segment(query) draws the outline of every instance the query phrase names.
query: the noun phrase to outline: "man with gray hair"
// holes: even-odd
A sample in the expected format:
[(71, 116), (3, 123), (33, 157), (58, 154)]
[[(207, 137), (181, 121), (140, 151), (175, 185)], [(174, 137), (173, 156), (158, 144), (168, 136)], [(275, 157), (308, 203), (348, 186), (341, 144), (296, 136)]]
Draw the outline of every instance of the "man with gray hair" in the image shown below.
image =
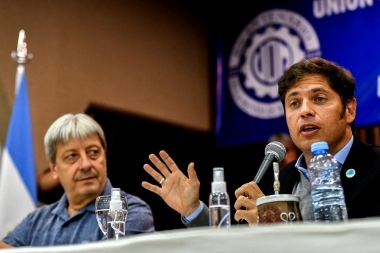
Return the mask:
[[(103, 240), (104, 236), (97, 223), (95, 213), (95, 198), (100, 195), (111, 195), (111, 182), (107, 177), (106, 154), (106, 140), (101, 126), (92, 118), (84, 114), (66, 114), (56, 120), (49, 128), (44, 138), (45, 152), (49, 161), (49, 166), (53, 177), (61, 183), (65, 192), (59, 201), (52, 204), (43, 206), (30, 213), (24, 220), (4, 237), (0, 243), (0, 248), (27, 246), (45, 246), (71, 244), (98, 241)], [(122, 192), (128, 198), (128, 214), (126, 222), (126, 235), (129, 235), (154, 231), (154, 225), (152, 213), (150, 207), (138, 197)]]

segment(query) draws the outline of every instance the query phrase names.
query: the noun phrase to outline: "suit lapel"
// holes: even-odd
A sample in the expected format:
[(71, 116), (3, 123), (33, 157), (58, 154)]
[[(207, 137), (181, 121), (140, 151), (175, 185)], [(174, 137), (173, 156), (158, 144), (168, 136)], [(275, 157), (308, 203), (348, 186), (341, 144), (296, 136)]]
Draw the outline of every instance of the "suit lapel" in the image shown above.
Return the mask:
[(377, 168), (375, 171), (372, 162), (373, 157), (367, 159), (368, 153), (368, 145), (355, 138), (351, 149), (345, 161), (341, 171), (341, 175), (342, 185), (344, 189), (346, 204), (348, 208), (352, 205), (356, 198), (370, 181), (380, 172)]

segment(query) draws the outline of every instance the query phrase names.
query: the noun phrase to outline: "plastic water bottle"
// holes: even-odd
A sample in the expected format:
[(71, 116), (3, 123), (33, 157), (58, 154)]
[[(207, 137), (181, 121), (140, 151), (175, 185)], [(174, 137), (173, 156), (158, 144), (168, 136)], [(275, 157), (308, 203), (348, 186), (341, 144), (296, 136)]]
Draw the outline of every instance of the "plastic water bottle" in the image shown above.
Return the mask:
[(107, 217), (107, 239), (115, 239), (117, 240), (125, 235), (125, 224), (124, 213), (122, 209), (122, 204), (120, 192), (120, 188), (112, 188), (111, 191), (111, 197), (109, 211)]
[(346, 221), (348, 218), (343, 188), (342, 189), (340, 174), (341, 166), (337, 160), (328, 153), (329, 149), (327, 142), (316, 142), (311, 145), (311, 150), (314, 156), (312, 158), (308, 167), (309, 177), (312, 188), (311, 194), (315, 221), (318, 222), (327, 222)]
[(231, 226), (230, 209), (230, 203), (229, 196), (226, 190), (226, 183), (224, 180), (224, 169), (220, 167), (215, 167), (217, 168), (213, 168), (213, 181), (211, 185), (212, 191), (209, 198), (209, 221), (210, 227), (215, 228), (228, 228)]

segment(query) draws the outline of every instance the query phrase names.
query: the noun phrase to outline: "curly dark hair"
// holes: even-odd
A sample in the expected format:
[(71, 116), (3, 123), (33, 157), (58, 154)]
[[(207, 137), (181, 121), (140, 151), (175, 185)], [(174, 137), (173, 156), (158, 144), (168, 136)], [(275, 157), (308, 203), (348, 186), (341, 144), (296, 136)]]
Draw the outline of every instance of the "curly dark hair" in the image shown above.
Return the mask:
[[(278, 82), (278, 90), (281, 101), (285, 110), (285, 96), (289, 89), (293, 87), (296, 82), (301, 78), (308, 75), (312, 74), (316, 74), (325, 77), (328, 83), (333, 90), (340, 96), (343, 107), (342, 116), (343, 117), (346, 107), (346, 103), (354, 98), (355, 84), (355, 80), (353, 76), (350, 71), (344, 68), (333, 62), (324, 59), (319, 57), (314, 57), (316, 58), (305, 59), (293, 65), (287, 70), (285, 72)], [(354, 129), (354, 120), (351, 124), (352, 131)]]

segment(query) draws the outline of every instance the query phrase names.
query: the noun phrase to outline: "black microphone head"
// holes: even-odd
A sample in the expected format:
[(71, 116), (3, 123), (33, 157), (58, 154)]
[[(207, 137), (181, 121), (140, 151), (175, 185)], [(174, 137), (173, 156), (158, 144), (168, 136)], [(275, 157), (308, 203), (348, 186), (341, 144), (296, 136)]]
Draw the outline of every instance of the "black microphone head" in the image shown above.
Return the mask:
[(277, 161), (277, 162), (281, 162), (284, 158), (286, 153), (286, 149), (284, 145), (281, 143), (277, 141), (273, 141), (268, 144), (267, 145), (265, 149), (265, 155), (268, 154), (272, 154), (276, 157)]

